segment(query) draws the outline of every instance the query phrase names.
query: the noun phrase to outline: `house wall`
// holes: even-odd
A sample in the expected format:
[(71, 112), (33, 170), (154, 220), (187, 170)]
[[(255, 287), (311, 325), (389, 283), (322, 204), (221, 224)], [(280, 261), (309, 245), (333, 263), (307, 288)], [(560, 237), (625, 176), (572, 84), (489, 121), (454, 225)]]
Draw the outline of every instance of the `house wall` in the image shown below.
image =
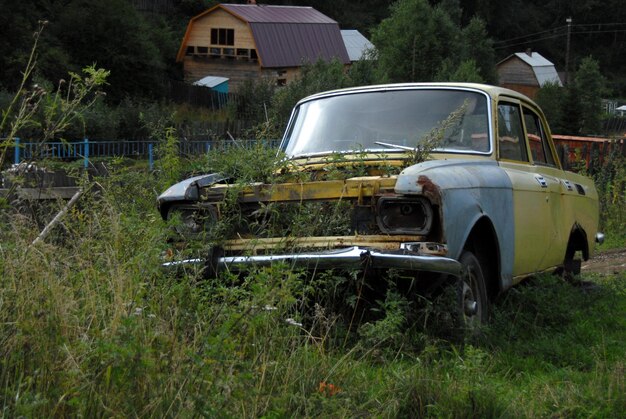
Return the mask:
[(249, 25), (225, 11), (217, 8), (216, 10), (194, 21), (187, 42), (187, 46), (202, 46), (209, 47), (213, 46), (220, 47), (224, 46), (212, 45), (210, 37), (212, 28), (221, 28), (234, 29), (235, 34), (234, 39), (234, 48), (239, 48), (256, 49)]
[[(259, 78), (262, 72), (258, 59), (254, 58), (253, 53), (256, 49), (250, 28), (247, 24), (224, 10), (217, 9), (212, 12), (193, 21), (185, 47), (185, 54), (183, 60), (183, 66), (185, 81), (190, 83), (198, 80), (208, 75), (225, 77), (229, 78), (229, 90), (234, 91), (241, 82), (248, 78)], [(221, 29), (234, 29), (234, 45), (220, 45), (211, 43), (211, 32), (212, 28)], [(226, 54), (224, 49), (232, 49), (232, 56)], [(241, 56), (238, 50), (246, 50), (247, 54)], [(187, 47), (194, 47), (193, 53), (187, 52)], [(217, 48), (217, 53), (211, 48)], [(199, 51), (199, 47), (206, 49)]]
[(514, 90), (526, 95), (532, 99), (534, 99), (540, 86), (531, 67), (519, 59), (515, 57), (498, 65), (497, 70), (500, 86)]
[(229, 92), (235, 92), (247, 79), (271, 79), (280, 85), (289, 83), (296, 79), (300, 72), (300, 68), (291, 68), (275, 69), (261, 68), (257, 61), (245, 60), (234, 58), (226, 58), (207, 56), (185, 56), (183, 63), (185, 74), (185, 82), (192, 83), (208, 75), (227, 77), (229, 80)]
[(508, 84), (538, 86), (538, 82), (531, 67), (522, 61), (516, 58), (513, 58), (498, 65), (497, 71), (500, 85)]
[(534, 100), (540, 87), (536, 86), (532, 86), (519, 84), (503, 83), (500, 81), (499, 86), (510, 89), (516, 91), (525, 95)]

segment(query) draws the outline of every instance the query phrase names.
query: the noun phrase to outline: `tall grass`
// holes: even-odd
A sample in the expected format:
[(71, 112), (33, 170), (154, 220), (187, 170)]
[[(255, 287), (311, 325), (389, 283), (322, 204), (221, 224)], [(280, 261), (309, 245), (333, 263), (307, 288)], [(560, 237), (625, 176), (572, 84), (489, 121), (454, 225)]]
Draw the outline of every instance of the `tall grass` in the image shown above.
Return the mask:
[(601, 230), (605, 232), (607, 236), (607, 241), (604, 248), (626, 247), (626, 157), (617, 146), (605, 158), (602, 164), (596, 163), (597, 169), (591, 174), (598, 190), (601, 216), (600, 223)]
[[(11, 209), (0, 212), (0, 401), (2, 417), (65, 416), (353, 417), (357, 416), (502, 417), (571, 416), (618, 417), (626, 410), (625, 360), (626, 324), (626, 273), (585, 278), (595, 286), (579, 287), (544, 275), (510, 291), (495, 303), (493, 323), (472, 345), (458, 346), (444, 341), (426, 329), (406, 324), (406, 301), (391, 292), (381, 306), (385, 312), (347, 337), (346, 325), (328, 305), (316, 307), (313, 318), (301, 325), (303, 296), (321, 288), (340, 285), (332, 275), (317, 283), (307, 282), (301, 274), (279, 266), (252, 272), (242, 277), (224, 275), (216, 280), (201, 280), (193, 270), (172, 274), (159, 268), (168, 229), (153, 208), (161, 179), (139, 171), (113, 168), (110, 177), (98, 180), (102, 188), (86, 195), (45, 242), (31, 246), (41, 227), (33, 219)], [(60, 202), (50, 209), (51, 215), (61, 206)]]

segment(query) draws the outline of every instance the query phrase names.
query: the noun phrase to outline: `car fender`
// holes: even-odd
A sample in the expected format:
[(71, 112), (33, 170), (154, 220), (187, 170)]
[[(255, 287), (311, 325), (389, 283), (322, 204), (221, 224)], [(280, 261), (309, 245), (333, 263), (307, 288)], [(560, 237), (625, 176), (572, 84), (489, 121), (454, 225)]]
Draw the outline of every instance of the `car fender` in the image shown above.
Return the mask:
[(189, 178), (175, 184), (170, 187), (157, 198), (157, 203), (163, 217), (166, 217), (167, 208), (174, 202), (191, 202), (198, 201), (200, 196), (200, 189), (228, 179), (228, 177), (220, 173), (212, 173)]
[(499, 249), (501, 286), (507, 289), (512, 282), (512, 276), (514, 256), (513, 194), (511, 181), (504, 171), (492, 160), (458, 160), (434, 160), (416, 164), (405, 169), (399, 174), (395, 189), (397, 194), (422, 195), (428, 198), (432, 204), (438, 206), (442, 223), (443, 238), (448, 247), (448, 256), (458, 260), (475, 225), (481, 218), (486, 217), (490, 220), (494, 228)]

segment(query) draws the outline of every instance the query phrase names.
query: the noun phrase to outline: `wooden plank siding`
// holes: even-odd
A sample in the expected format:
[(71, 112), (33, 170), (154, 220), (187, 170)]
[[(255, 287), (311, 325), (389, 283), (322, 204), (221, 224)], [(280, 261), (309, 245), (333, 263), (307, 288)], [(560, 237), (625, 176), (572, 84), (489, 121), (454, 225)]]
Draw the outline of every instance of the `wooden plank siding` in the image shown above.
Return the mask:
[[(257, 50), (251, 30), (248, 24), (224, 10), (217, 9), (212, 12), (195, 20), (188, 36), (186, 46), (214, 48), (227, 48)], [(191, 83), (196, 81), (208, 75), (217, 75), (229, 78), (229, 90), (235, 92), (246, 80), (263, 78), (276, 79), (277, 75), (276, 70), (262, 69), (260, 60), (253, 60), (246, 57), (205, 56), (197, 55), (184, 55), (183, 64), (185, 81)], [(220, 29), (234, 29), (234, 46), (219, 45), (211, 43), (211, 32), (213, 28)]]
[(539, 88), (538, 86), (523, 85), (519, 84), (507, 83), (500, 82), (499, 85), (502, 87), (510, 89), (516, 91), (525, 95), (532, 99), (535, 99)]
[(538, 86), (539, 84), (531, 66), (516, 58), (513, 58), (500, 64), (498, 68), (498, 74), (501, 84), (527, 85), (528, 86)]
[[(208, 76), (219, 76), (228, 78), (228, 90), (235, 93), (246, 80), (271, 79), (278, 85), (285, 85), (297, 79), (300, 74), (303, 63), (308, 61), (313, 62), (319, 59), (328, 60), (338, 58), (348, 67), (350, 62), (338, 24), (328, 17), (309, 7), (270, 6), (264, 7), (253, 5), (219, 4), (190, 19), (189, 23), (177, 55), (177, 62), (182, 62), (185, 82), (192, 83)], [(216, 29), (227, 30), (228, 45), (212, 43), (211, 35)]]
[(236, 90), (236, 87), (247, 78), (260, 78), (262, 71), (260, 66), (255, 62), (233, 58), (204, 56), (186, 56), (183, 62), (185, 74), (184, 75), (186, 82), (192, 83), (208, 75), (215, 75), (229, 78), (229, 91)]
[(211, 13), (201, 17), (194, 22), (192, 30), (187, 41), (187, 46), (223, 47), (223, 46), (211, 43), (210, 37), (212, 28), (219, 28), (234, 29), (234, 48), (256, 49), (252, 33), (247, 23), (240, 20), (224, 10), (218, 9)]
[(516, 57), (512, 57), (511, 59), (499, 64), (497, 71), (499, 80), (499, 85), (524, 94), (534, 100), (539, 89), (539, 83), (531, 66)]

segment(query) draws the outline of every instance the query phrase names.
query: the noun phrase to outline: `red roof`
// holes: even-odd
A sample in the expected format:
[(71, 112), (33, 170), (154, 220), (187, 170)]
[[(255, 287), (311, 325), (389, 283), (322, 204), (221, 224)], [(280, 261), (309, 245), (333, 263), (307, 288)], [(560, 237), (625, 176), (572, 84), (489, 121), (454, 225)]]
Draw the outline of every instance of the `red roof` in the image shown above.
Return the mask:
[(193, 18), (190, 23), (179, 53), (178, 60), (182, 59), (185, 42), (193, 21), (219, 8), (248, 23), (253, 35), (261, 65), (268, 68), (287, 67), (298, 67), (306, 63), (313, 63), (320, 59), (328, 61), (336, 58), (344, 64), (349, 64), (350, 60), (337, 22), (316, 10), (310, 7), (255, 5), (220, 4)]
[(237, 15), (242, 19), (250, 23), (299, 23), (322, 24), (337, 24), (337, 22), (316, 10), (311, 7), (281, 6), (263, 5), (225, 4), (220, 4), (221, 7)]
[(257, 48), (257, 52), (261, 60), (263, 67), (296, 67), (308, 63), (313, 63), (319, 59), (329, 61), (336, 58), (346, 65), (350, 62), (338, 25), (318, 24), (268, 24), (250, 23)]

